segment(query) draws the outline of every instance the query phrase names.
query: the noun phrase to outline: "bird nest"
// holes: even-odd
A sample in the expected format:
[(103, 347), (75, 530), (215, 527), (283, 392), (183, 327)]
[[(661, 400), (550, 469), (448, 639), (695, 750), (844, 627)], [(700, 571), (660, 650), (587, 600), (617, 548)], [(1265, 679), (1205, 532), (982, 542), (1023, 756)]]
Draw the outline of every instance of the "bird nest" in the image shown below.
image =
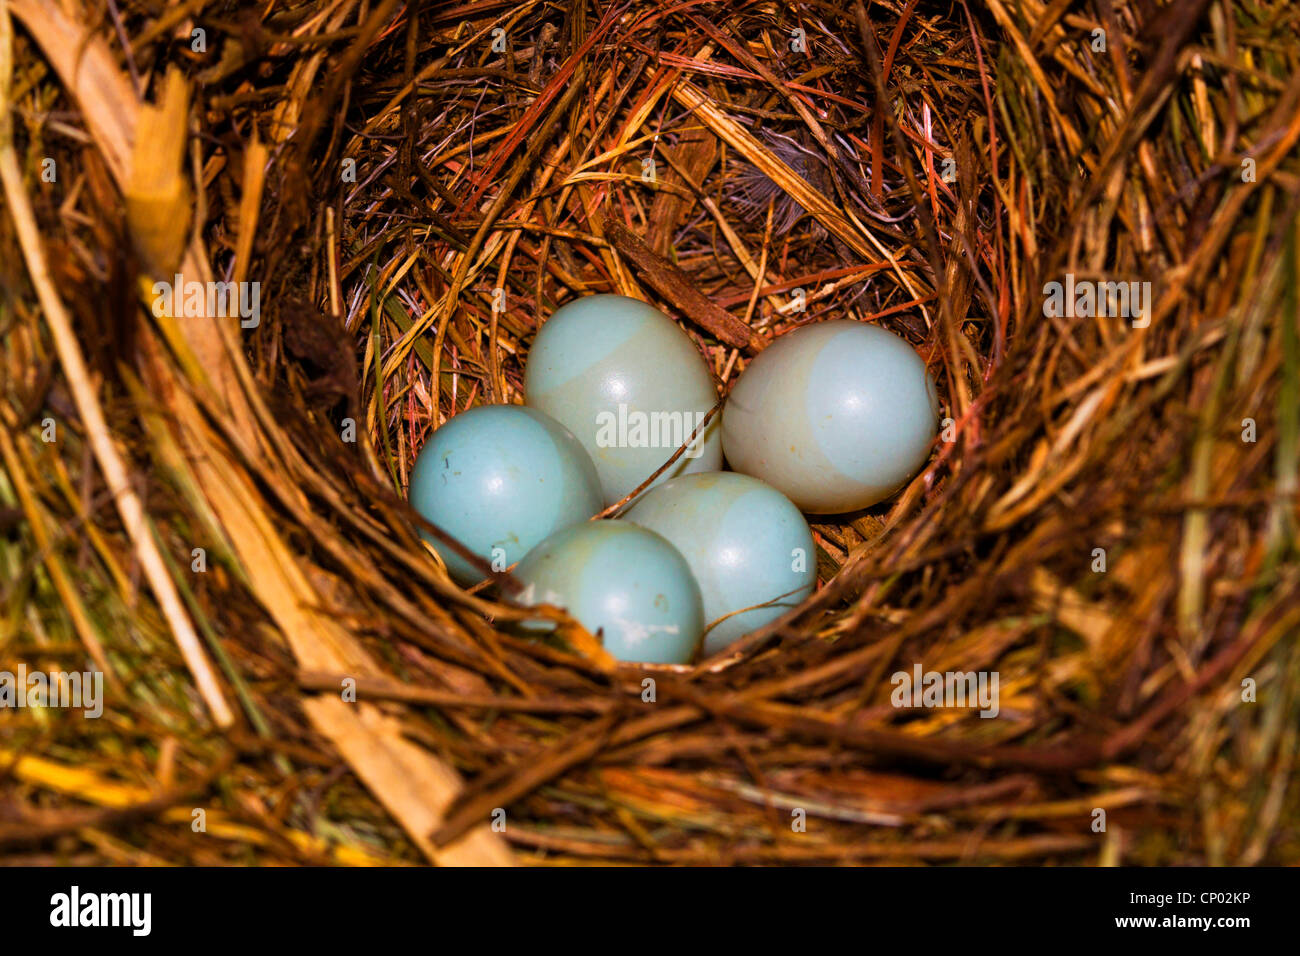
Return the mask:
[[(0, 842), (6, 861), (250, 863), (1284, 863), (1300, 856), (1300, 809), (1293, 775), (1300, 722), (1300, 565), (1295, 544), (1299, 423), (1300, 53), (1291, 3), (1049, 3), (1038, 0), (850, 3), (397, 4), (396, 0), (261, 3), (0, 1), (0, 418), (0, 671), (103, 676), (102, 710), (29, 700), (0, 723)], [(855, 515), (813, 518), (819, 586), (798, 609), (715, 657), (677, 668), (618, 664), (574, 621), (545, 641), (519, 631), (501, 579), (465, 590), (448, 579), (404, 499), (413, 458), (434, 427), (474, 404), (522, 402), (522, 369), (535, 331), (559, 305), (601, 291), (647, 298), (692, 335), (724, 394), (752, 357), (790, 328), (835, 317), (880, 324), (914, 345), (938, 383), (944, 425), (925, 470), (889, 501)], [(954, 700), (966, 677), (991, 698)]]

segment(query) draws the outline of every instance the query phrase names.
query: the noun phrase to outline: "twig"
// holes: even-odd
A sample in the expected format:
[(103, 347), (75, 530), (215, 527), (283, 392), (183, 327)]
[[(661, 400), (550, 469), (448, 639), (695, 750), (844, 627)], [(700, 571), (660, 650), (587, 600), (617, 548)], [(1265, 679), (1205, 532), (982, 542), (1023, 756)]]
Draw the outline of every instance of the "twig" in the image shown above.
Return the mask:
[(614, 217), (607, 217), (602, 225), (605, 236), (622, 256), (630, 260), (647, 283), (661, 295), (682, 311), (685, 317), (729, 345), (756, 353), (763, 347), (762, 339), (745, 323), (718, 306), (697, 290), (687, 274), (651, 250), (644, 241)]

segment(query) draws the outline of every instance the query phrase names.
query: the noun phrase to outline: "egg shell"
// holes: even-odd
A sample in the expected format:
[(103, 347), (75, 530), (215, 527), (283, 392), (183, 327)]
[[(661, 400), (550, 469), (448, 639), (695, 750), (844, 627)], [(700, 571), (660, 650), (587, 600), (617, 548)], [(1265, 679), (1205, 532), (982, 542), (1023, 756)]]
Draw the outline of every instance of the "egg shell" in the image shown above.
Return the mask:
[(887, 498), (917, 472), (928, 457), (937, 428), (939, 406), (936, 390), (921, 358), (907, 342), (882, 328), (854, 321), (840, 320), (805, 326), (781, 336), (751, 361), (734, 385), (722, 414), (722, 439), (726, 458), (734, 470), (758, 477), (784, 493), (804, 512), (816, 514), (842, 513), (866, 507)]
[[(586, 521), (601, 508), (599, 481), (589, 456), (570, 432), (544, 413), (518, 405), (479, 406), (457, 414), (430, 435), (410, 472), (409, 501), (418, 513), (501, 571), (521, 558), (534, 546), (560, 528)], [(453, 578), (465, 586), (479, 581), (486, 575), (444, 544), (425, 533), (446, 564)]]
[(525, 587), (518, 601), (527, 607), (542, 603), (561, 607), (593, 634), (600, 632), (605, 649), (622, 662), (685, 663), (692, 657), (701, 637), (704, 622), (700, 592), (684, 557), (664, 538), (646, 529), (625, 522), (601, 520), (563, 529), (533, 548), (512, 574)]
[(621, 518), (655, 532), (674, 545), (686, 560), (701, 591), (706, 628), (704, 652), (710, 655), (796, 606), (811, 593), (817, 579), (813, 536), (801, 512), (788, 498), (760, 480), (743, 474), (719, 472), (681, 476), (649, 491)]
[[(627, 495), (653, 474), (686, 441), (718, 399), (705, 359), (687, 335), (670, 319), (645, 302), (619, 295), (592, 295), (560, 307), (538, 331), (525, 365), (526, 403), (554, 417), (575, 434), (591, 456), (601, 480), (605, 503), (611, 504)], [(719, 470), (722, 462), (720, 431), (716, 416), (658, 482), (685, 473)]]

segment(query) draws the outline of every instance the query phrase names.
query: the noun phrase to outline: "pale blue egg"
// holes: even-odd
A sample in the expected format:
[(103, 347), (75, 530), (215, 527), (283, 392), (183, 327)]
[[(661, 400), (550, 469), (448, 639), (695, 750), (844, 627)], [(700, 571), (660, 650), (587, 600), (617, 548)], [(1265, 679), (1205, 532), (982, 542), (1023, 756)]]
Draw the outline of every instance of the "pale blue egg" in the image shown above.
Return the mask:
[(706, 626), (704, 652), (710, 655), (796, 606), (811, 593), (817, 576), (812, 534), (801, 512), (788, 498), (760, 480), (743, 474), (719, 472), (681, 476), (652, 489), (639, 499), (622, 518), (659, 534), (677, 548), (686, 560), (701, 590)]
[(785, 494), (804, 512), (818, 514), (848, 512), (879, 502), (900, 488), (927, 461), (937, 429), (939, 408), (936, 390), (921, 358), (907, 342), (882, 328), (854, 321), (840, 320), (805, 326), (781, 336), (751, 361), (734, 385), (723, 410), (722, 439), (726, 458), (734, 470), (758, 477)]
[[(416, 511), (500, 571), (522, 558), (535, 545), (558, 529), (586, 521), (601, 508), (599, 481), (589, 456), (571, 433), (547, 415), (520, 405), (479, 406), (455, 415), (433, 433), (420, 452), (410, 474), (409, 501)], [(442, 557), (454, 579), (466, 585), (480, 581), (485, 575), (439, 540), (425, 535)]]
[[(704, 357), (677, 324), (645, 302), (618, 295), (592, 295), (560, 307), (538, 331), (525, 365), (526, 403), (554, 417), (573, 432), (591, 456), (601, 480), (605, 503), (617, 502), (645, 481), (688, 439), (718, 398)], [(684, 473), (719, 470), (723, 458), (716, 416), (658, 481)]]
[(543, 603), (563, 608), (593, 634), (599, 634), (606, 651), (621, 661), (659, 663), (687, 663), (699, 643), (704, 623), (700, 592), (684, 557), (662, 537), (636, 525), (615, 521), (593, 521), (558, 531), (533, 549), (512, 573), (524, 588), (516, 600), (527, 607)]

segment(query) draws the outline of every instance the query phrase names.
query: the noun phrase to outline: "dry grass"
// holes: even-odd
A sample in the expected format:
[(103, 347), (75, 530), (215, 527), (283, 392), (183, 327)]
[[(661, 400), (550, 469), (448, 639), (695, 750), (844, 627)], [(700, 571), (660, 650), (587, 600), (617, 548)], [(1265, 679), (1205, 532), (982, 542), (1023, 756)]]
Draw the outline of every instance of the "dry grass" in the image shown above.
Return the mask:
[[(13, 130), (0, 129), (0, 670), (105, 670), (105, 716), (31, 708), (0, 717), (0, 859), (30, 863), (978, 862), (1279, 864), (1299, 859), (1300, 562), (1295, 539), (1300, 458), (1300, 11), (1286, 0), (1098, 3), (1019, 0), (835, 4), (431, 4), (415, 12), (392, 0), (258, 3), (0, 0), (0, 105)], [(890, 503), (815, 527), (820, 587), (799, 611), (714, 661), (655, 671), (656, 701), (642, 700), (643, 669), (617, 666), (575, 625), (551, 645), (519, 637), (497, 582), (469, 594), (446, 580), (402, 502), (409, 464), (432, 428), (471, 404), (521, 401), (521, 366), (539, 321), (577, 295), (605, 290), (646, 297), (683, 322), (725, 389), (771, 337), (806, 321), (845, 316), (882, 324), (912, 341), (935, 374), (950, 424), (927, 470)], [(1001, 716), (893, 708), (891, 673), (923, 668), (998, 672)], [(152, 280), (184, 276), (261, 282), (262, 321), (151, 314)], [(1150, 321), (1045, 315), (1044, 283), (1077, 279), (1152, 282)], [(338, 699), (350, 677), (362, 704)]]

